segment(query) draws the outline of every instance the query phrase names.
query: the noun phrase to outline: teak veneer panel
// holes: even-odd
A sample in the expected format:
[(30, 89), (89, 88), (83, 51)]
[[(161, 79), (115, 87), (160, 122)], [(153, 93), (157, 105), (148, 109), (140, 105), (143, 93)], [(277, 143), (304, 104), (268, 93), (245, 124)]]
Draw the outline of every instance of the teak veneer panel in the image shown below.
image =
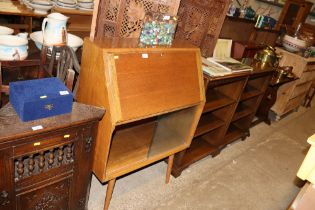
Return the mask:
[[(139, 53), (135, 52), (130, 54), (122, 53), (115, 53), (115, 69), (112, 70), (116, 72), (119, 100), (121, 111), (121, 120), (127, 120), (134, 119), (140, 116), (145, 116), (163, 112), (168, 109), (176, 109), (180, 107), (184, 104), (190, 105), (196, 103), (200, 98), (200, 92), (199, 87), (188, 85), (198, 83), (198, 75), (190, 70), (196, 67), (197, 60), (195, 52), (183, 52), (167, 52), (163, 53), (159, 52)], [(142, 57), (147, 56), (147, 58)]]

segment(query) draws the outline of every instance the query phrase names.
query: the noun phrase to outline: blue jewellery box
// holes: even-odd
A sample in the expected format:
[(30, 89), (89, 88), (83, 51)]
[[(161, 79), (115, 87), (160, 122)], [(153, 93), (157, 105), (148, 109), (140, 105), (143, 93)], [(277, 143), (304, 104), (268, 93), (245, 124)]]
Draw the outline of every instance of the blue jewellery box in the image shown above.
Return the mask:
[(41, 79), (13, 82), (9, 84), (9, 99), (11, 104), (19, 116), (24, 122), (57, 115), (68, 113), (72, 112), (73, 95), (59, 79), (54, 77)]

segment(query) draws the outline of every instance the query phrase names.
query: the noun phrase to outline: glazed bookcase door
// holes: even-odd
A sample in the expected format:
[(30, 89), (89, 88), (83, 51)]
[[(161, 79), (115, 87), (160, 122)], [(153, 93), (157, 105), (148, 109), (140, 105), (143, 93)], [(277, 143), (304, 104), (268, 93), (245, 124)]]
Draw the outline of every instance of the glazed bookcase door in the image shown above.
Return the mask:
[(13, 188), (12, 167), (10, 157), (12, 157), (12, 150), (13, 149), (10, 148), (6, 149), (0, 149), (0, 178), (0, 210), (9, 210), (13, 209), (13, 200), (14, 196), (13, 192), (14, 192)]

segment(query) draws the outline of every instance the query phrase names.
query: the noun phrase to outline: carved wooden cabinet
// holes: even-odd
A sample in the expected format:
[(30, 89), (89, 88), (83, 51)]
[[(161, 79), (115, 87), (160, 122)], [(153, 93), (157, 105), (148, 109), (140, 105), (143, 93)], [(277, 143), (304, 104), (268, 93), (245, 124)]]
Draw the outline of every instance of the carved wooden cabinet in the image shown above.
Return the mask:
[(275, 103), (272, 107), (271, 110), (276, 114), (278, 119), (293, 110), (298, 108), (302, 103), (307, 93), (311, 86), (312, 82), (315, 78), (315, 58), (311, 57), (312, 58), (304, 58), (299, 55), (292, 53), (280, 48), (276, 48), (277, 52), (281, 54), (282, 56), (280, 63), (281, 66), (293, 66), (293, 72), (299, 79), (293, 81), (285, 84), (281, 86), (278, 90), (277, 95), (278, 95), (277, 99)]
[(93, 171), (100, 181), (108, 183), (107, 192), (104, 209), (108, 209), (116, 178), (136, 170), (160, 160), (169, 157), (168, 168), (166, 178), (167, 183), (169, 180), (174, 154), (189, 147), (204, 105), (205, 98), (204, 93), (199, 49), (183, 42), (174, 41), (173, 46), (138, 48), (138, 39), (105, 39), (92, 41), (85, 39), (83, 50), (83, 55), (78, 93), (78, 101), (106, 108), (107, 114), (99, 124), (93, 166)]
[[(42, 210), (46, 209), (65, 210), (69, 209), (73, 210), (86, 209), (91, 178), (91, 169), (95, 135), (95, 125), (105, 112), (101, 109), (81, 104), (74, 103), (72, 113), (43, 119), (24, 123), (20, 121), (10, 103), (0, 110), (0, 210), (10, 210), (14, 209), (23, 210)], [(35, 130), (41, 126), (42, 129)]]

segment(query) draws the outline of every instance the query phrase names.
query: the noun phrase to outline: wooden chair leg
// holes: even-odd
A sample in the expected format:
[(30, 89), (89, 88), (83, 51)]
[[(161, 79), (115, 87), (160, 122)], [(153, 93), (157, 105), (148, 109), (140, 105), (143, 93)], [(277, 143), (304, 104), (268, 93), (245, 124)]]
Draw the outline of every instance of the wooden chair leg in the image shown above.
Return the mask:
[(110, 200), (111, 200), (114, 187), (116, 181), (116, 177), (115, 179), (110, 180), (108, 183), (106, 194), (104, 206), (104, 210), (108, 210), (109, 208)]
[(169, 156), (168, 160), (168, 164), (166, 176), (166, 181), (165, 179), (166, 184), (168, 184), (170, 180), (171, 173), (174, 160), (174, 154), (170, 156)]

